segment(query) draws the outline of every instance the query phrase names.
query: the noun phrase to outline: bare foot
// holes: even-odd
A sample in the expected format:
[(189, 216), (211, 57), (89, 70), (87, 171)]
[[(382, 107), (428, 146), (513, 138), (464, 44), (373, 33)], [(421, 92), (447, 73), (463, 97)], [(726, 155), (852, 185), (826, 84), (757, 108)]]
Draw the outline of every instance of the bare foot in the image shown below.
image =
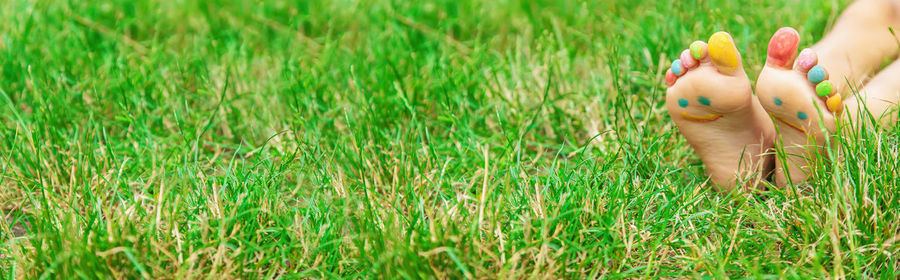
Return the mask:
[[(846, 115), (856, 115), (858, 108), (858, 98), (852, 96), (847, 104), (841, 104), (841, 97), (848, 96), (850, 86), (859, 86), (875, 71), (881, 67), (884, 60), (895, 56), (898, 52), (897, 42), (889, 26), (900, 26), (900, 4), (891, 0), (861, 0), (855, 2), (845, 9), (830, 32), (818, 43), (796, 56), (799, 39), (797, 31), (790, 28), (782, 28), (773, 35), (769, 45), (767, 62), (757, 81), (757, 92), (760, 102), (773, 117), (779, 132), (779, 151), (775, 174), (776, 185), (783, 186), (789, 182), (797, 183), (806, 180), (813, 171), (810, 164), (824, 160), (822, 143), (826, 140), (827, 132), (835, 127), (835, 111), (840, 111), (843, 105), (848, 105)], [(892, 101), (890, 93), (877, 88), (875, 97)], [(891, 88), (888, 82), (882, 82), (882, 88)]]
[(771, 39), (768, 48), (767, 62), (760, 75), (756, 85), (759, 101), (775, 122), (779, 137), (775, 145), (780, 154), (776, 157), (775, 178), (776, 185), (783, 186), (790, 182), (804, 182), (813, 172), (810, 162), (822, 158), (824, 154), (823, 144), (829, 134), (835, 127), (835, 116), (842, 108), (841, 95), (835, 93), (834, 86), (828, 79), (828, 73), (818, 62), (817, 53), (811, 49), (805, 49), (797, 56), (799, 33), (791, 27), (785, 27), (778, 30)]
[(701, 158), (712, 181), (721, 189), (732, 189), (738, 185), (754, 187), (771, 174), (773, 162), (769, 152), (773, 144), (774, 135), (774, 126), (756, 97), (752, 93), (749, 81), (741, 63), (741, 57), (735, 46), (732, 38), (728, 33), (718, 32), (711, 36), (708, 43), (698, 41), (691, 44), (690, 49), (683, 51), (679, 59), (674, 61), (666, 76), (666, 81), (669, 86), (666, 98), (667, 110), (682, 134)]

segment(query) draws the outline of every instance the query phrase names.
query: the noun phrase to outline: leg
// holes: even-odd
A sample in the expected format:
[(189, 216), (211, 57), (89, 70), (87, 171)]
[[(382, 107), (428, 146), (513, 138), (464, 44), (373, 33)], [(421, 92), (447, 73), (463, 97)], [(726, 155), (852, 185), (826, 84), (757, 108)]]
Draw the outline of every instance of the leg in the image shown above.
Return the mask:
[[(868, 120), (868, 114), (875, 118), (874, 120), (882, 125), (888, 126), (895, 125), (898, 121), (898, 115), (895, 107), (900, 101), (900, 59), (880, 72), (859, 91), (858, 95), (852, 97), (845, 102), (846, 112), (843, 116), (858, 124), (864, 121)], [(862, 111), (864, 104), (867, 111)]]
[(897, 39), (890, 32), (889, 27), (900, 27), (900, 5), (899, 1), (877, 0), (861, 0), (852, 4), (843, 12), (831, 31), (820, 41), (810, 48), (818, 55), (818, 63), (828, 70), (837, 93), (848, 94), (848, 86), (845, 80), (858, 85), (873, 72), (878, 70), (886, 59), (896, 56), (900, 50)]

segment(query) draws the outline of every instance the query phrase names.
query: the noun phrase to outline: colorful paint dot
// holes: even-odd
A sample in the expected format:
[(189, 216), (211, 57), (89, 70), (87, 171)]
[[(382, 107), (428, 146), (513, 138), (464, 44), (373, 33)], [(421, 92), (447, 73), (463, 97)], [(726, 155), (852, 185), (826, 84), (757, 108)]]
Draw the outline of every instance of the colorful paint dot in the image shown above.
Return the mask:
[(695, 65), (698, 61), (693, 58), (689, 50), (685, 50), (681, 53), (680, 58), (683, 68), (689, 69), (695, 66)]
[(708, 98), (704, 97), (698, 97), (698, 102), (703, 105), (708, 106), (711, 104), (710, 100)]
[(783, 102), (780, 98), (775, 97), (774, 100), (774, 104), (778, 106), (780, 106), (784, 103)]
[(808, 76), (808, 80), (813, 84), (817, 84), (821, 82), (825, 79), (826, 75), (824, 68), (819, 65), (816, 65), (810, 69), (807, 76)]
[(818, 96), (822, 97), (826, 97), (832, 95), (833, 90), (833, 86), (831, 82), (827, 81), (823, 81), (817, 85), (816, 88), (816, 92)]
[(807, 117), (806, 113), (802, 112), (798, 112), (797, 116), (800, 120), (804, 120), (808, 118)]
[(682, 64), (680, 59), (676, 59), (676, 60), (672, 62), (671, 68), (672, 72), (676, 75), (681, 75), (681, 73), (683, 69)]
[(817, 58), (817, 54), (809, 48), (805, 48), (807, 49), (802, 50), (797, 58), (798, 62), (798, 66), (803, 70), (811, 69), (818, 62)]
[(689, 101), (683, 98), (679, 98), (678, 103), (679, 106), (683, 108), (687, 107), (689, 103), (687, 102)]
[(700, 59), (705, 55), (706, 49), (706, 44), (700, 41), (695, 41), (690, 45), (690, 49), (691, 53), (694, 58), (699, 60)]
[(835, 94), (827, 99), (826, 101), (826, 105), (829, 110), (833, 112), (838, 113), (841, 111), (842, 107), (842, 99), (840, 94)]
[(790, 67), (792, 64), (797, 51), (797, 47), (799, 42), (799, 34), (795, 29), (788, 27), (782, 27), (772, 36), (769, 42), (767, 50), (767, 59), (766, 63), (783, 67)]
[(728, 33), (719, 31), (711, 36), (708, 43), (708, 53), (711, 59), (721, 72), (726, 73), (733, 73), (740, 64), (740, 58), (732, 38)]

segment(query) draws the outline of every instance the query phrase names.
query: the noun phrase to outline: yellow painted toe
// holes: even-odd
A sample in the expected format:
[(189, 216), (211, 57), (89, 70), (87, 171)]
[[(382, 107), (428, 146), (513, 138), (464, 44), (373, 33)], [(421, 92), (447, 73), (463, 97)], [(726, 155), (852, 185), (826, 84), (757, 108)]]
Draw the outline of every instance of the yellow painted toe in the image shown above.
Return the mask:
[(708, 52), (711, 59), (716, 64), (720, 71), (731, 74), (736, 71), (740, 63), (740, 58), (737, 50), (731, 37), (728, 33), (719, 31), (711, 36), (708, 43)]
[(826, 105), (830, 111), (834, 112), (836, 114), (840, 113), (842, 108), (842, 99), (840, 95), (841, 94), (834, 94), (826, 100)]

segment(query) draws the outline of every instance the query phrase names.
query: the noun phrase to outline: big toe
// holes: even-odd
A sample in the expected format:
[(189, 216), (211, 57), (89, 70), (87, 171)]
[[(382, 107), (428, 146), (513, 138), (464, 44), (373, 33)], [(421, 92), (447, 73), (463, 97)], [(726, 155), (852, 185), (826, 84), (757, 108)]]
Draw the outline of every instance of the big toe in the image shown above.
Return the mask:
[(708, 49), (709, 57), (721, 73), (730, 75), (738, 72), (741, 68), (741, 57), (735, 45), (733, 38), (727, 32), (720, 31), (711, 36), (708, 42)]
[(767, 57), (766, 64), (771, 67), (788, 68), (792, 67), (797, 53), (799, 41), (799, 33), (794, 29), (790, 27), (783, 27), (774, 33), (768, 44)]

